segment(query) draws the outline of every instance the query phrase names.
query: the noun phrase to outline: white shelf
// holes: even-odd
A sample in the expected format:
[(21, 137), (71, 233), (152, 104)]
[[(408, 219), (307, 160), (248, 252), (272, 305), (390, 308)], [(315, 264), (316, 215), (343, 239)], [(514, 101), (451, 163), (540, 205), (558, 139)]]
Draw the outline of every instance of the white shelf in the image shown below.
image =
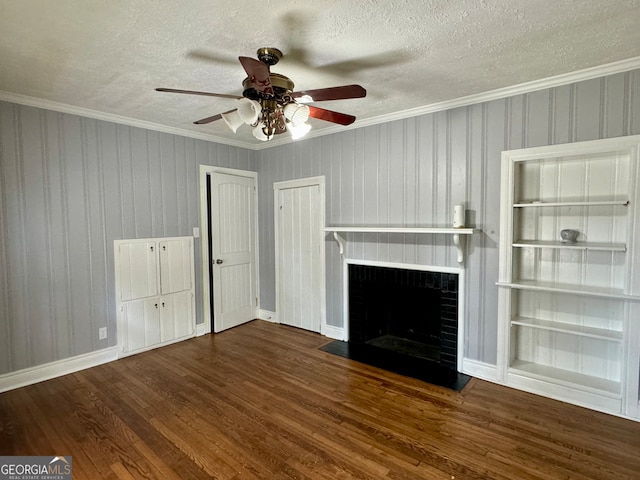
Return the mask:
[(514, 317), (511, 322), (512, 325), (538, 329), (547, 331), (551, 331), (609, 341), (617, 342), (621, 342), (623, 338), (623, 333), (618, 330), (612, 330), (565, 323), (525, 317)]
[(515, 208), (542, 207), (560, 207), (577, 206), (581, 207), (600, 206), (629, 206), (629, 200), (613, 200), (611, 201), (570, 201), (552, 202), (536, 201), (521, 203), (516, 203), (512, 206)]
[(469, 235), (480, 232), (480, 230), (469, 228), (436, 227), (398, 226), (386, 226), (382, 225), (374, 226), (364, 226), (348, 225), (346, 226), (328, 226), (324, 228), (325, 232), (333, 233), (334, 238), (339, 246), (339, 251), (340, 255), (344, 256), (346, 248), (346, 239), (340, 234), (349, 233), (391, 233), (414, 234), (440, 234), (451, 235), (457, 250), (457, 259), (458, 263), (462, 264), (464, 260), (464, 244), (461, 235)]
[(618, 243), (573, 242), (573, 243), (557, 241), (521, 240), (518, 240), (513, 243), (513, 247), (528, 248), (544, 248), (563, 249), (586, 250), (615, 251), (622, 252), (626, 252), (626, 244)]
[(325, 227), (325, 231), (330, 232), (361, 233), (408, 233), (431, 234), (469, 235), (480, 231), (472, 228), (433, 227), (422, 227), (408, 226), (404, 227), (394, 226), (330, 226)]
[[(626, 415), (640, 420), (640, 324), (636, 320), (640, 318), (640, 248), (637, 232), (640, 224), (640, 135), (506, 151), (502, 152), (501, 176), (499, 266), (498, 377), (508, 385), (609, 413)], [(561, 242), (560, 233), (562, 228), (578, 228), (582, 235), (577, 243)]]
[(509, 372), (545, 381), (552, 380), (563, 385), (586, 390), (613, 398), (617, 399), (621, 398), (621, 383), (617, 381), (596, 377), (575, 372), (516, 359), (512, 363), (510, 367)]
[(519, 280), (514, 282), (496, 282), (496, 285), (506, 287), (518, 289), (544, 291), (569, 294), (592, 296), (621, 299), (633, 301), (640, 301), (640, 296), (626, 295), (622, 289), (617, 289), (588, 286), (561, 284), (550, 282), (542, 282)]

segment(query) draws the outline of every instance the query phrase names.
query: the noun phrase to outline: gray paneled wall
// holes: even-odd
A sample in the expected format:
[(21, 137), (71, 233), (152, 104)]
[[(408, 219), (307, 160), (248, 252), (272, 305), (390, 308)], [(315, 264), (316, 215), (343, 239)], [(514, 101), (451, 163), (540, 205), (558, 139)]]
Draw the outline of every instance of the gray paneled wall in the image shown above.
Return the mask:
[[(261, 305), (264, 310), (275, 310), (274, 277), (273, 182), (318, 175), (326, 175), (326, 222), (331, 225), (372, 224), (442, 226), (451, 224), (453, 204), (465, 203), (471, 224), (484, 232), (473, 236), (468, 245), (466, 288), (467, 297), (465, 353), (467, 357), (494, 364), (496, 360), (497, 296), (500, 175), (500, 155), (502, 150), (620, 136), (640, 133), (640, 70), (532, 93), (312, 139), (258, 152), (257, 159), (260, 187), (260, 239)], [(347, 254), (350, 258), (433, 265), (457, 266), (450, 237), (428, 235), (350, 234)], [(342, 326), (342, 271), (337, 246), (331, 237), (327, 237), (327, 320), (330, 325)]]
[[(200, 225), (199, 202), (199, 165), (204, 164), (251, 170), (255, 168), (254, 151), (29, 107), (0, 102), (0, 374), (10, 372), (116, 345), (116, 322), (113, 262), (113, 239), (192, 235), (192, 228)], [(202, 322), (202, 277), (200, 240), (195, 241), (197, 322)], [(108, 326), (108, 341), (98, 340), (98, 327)]]
[[(273, 206), (273, 182), (319, 175), (327, 176), (327, 223), (332, 224), (388, 224), (449, 225), (454, 203), (466, 203), (472, 223), (484, 233), (473, 236), (468, 246), (467, 271), (466, 356), (495, 364), (496, 342), (500, 151), (509, 149), (635, 134), (640, 133), (640, 71), (636, 71), (538, 92), (298, 142), (258, 152), (33, 108), (0, 102), (0, 374), (112, 346), (116, 343), (112, 243), (114, 239), (190, 235), (199, 222), (198, 165), (204, 164), (259, 171), (261, 308), (275, 310)], [(450, 238), (433, 235), (354, 235), (349, 236), (348, 257), (434, 265), (457, 265)], [(327, 313), (329, 325), (342, 326), (342, 271), (336, 243), (327, 237)], [(197, 322), (203, 322), (200, 244), (196, 242)], [(99, 341), (97, 333), (100, 326), (108, 326), (109, 341)]]

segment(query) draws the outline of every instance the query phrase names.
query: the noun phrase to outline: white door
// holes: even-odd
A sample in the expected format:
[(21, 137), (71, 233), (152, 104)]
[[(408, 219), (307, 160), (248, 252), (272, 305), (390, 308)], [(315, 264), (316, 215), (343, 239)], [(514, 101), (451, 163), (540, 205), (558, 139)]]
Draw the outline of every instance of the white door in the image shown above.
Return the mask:
[(256, 235), (255, 220), (255, 178), (219, 173), (211, 173), (211, 187), (210, 220), (212, 241), (210, 262), (212, 271), (213, 293), (214, 332), (218, 332), (255, 319), (257, 315), (257, 291), (255, 239)]
[(316, 179), (306, 181), (280, 182), (275, 184), (275, 211), (277, 235), (276, 241), (277, 259), (277, 313), (281, 323), (320, 333), (324, 314), (324, 258), (323, 254), (324, 238), (324, 183)]

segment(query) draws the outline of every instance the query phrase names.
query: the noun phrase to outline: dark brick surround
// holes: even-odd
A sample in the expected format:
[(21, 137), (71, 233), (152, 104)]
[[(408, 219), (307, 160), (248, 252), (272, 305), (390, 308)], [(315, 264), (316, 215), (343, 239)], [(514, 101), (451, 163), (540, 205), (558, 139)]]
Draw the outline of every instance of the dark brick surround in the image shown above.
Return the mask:
[(458, 274), (351, 264), (348, 269), (349, 275), (349, 344), (366, 344), (376, 348), (392, 350), (396, 353), (427, 360), (447, 369), (456, 370), (457, 360)]

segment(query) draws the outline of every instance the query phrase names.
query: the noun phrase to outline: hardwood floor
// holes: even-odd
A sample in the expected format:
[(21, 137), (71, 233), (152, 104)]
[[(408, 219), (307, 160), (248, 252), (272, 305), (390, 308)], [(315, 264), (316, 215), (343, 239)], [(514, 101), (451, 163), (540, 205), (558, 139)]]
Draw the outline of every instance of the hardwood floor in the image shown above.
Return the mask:
[(640, 479), (640, 424), (473, 379), (458, 393), (351, 361), (317, 349), (329, 340), (318, 335), (288, 327), (256, 321), (217, 335), (208, 335), (0, 395), (0, 455), (73, 455), (74, 479), (349, 479), (526, 479)]

